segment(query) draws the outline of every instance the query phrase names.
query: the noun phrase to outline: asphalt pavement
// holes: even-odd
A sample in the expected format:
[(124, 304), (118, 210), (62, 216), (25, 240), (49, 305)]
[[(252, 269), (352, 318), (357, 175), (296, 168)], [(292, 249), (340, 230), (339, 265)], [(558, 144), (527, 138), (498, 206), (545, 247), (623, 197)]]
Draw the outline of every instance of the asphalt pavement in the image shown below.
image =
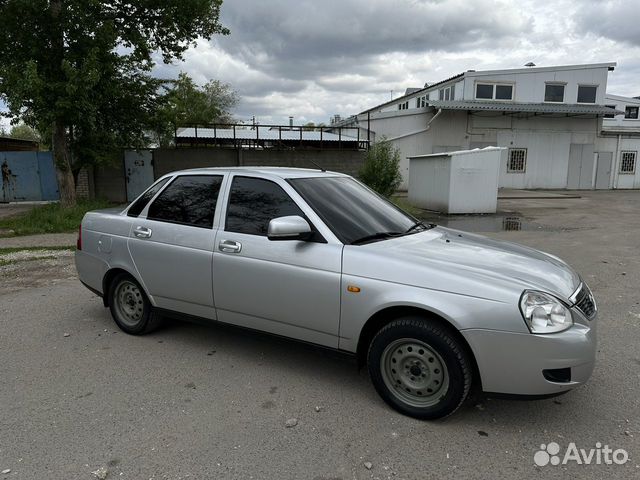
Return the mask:
[[(499, 205), (505, 216), (536, 227), (528, 230), (488, 232), (490, 236), (527, 244), (561, 256), (577, 269), (592, 288), (599, 305), (599, 344), (596, 367), (590, 383), (561, 397), (540, 401), (514, 401), (482, 397), (443, 421), (425, 422), (405, 417), (389, 409), (376, 394), (365, 371), (359, 371), (351, 357), (285, 340), (217, 325), (206, 326), (170, 321), (162, 330), (139, 338), (119, 332), (99, 298), (83, 288), (68, 270), (68, 259), (30, 283), (29, 271), (22, 271), (19, 286), (10, 289), (12, 270), (0, 270), (2, 280), (0, 294), (0, 473), (0, 479), (94, 479), (106, 474), (107, 479), (305, 479), (578, 478), (640, 478), (640, 220), (640, 192), (586, 192), (579, 198), (504, 199)], [(564, 451), (572, 441), (578, 449), (609, 447), (626, 451), (629, 458), (625, 465), (577, 464), (536, 466), (533, 455), (553, 441)]]

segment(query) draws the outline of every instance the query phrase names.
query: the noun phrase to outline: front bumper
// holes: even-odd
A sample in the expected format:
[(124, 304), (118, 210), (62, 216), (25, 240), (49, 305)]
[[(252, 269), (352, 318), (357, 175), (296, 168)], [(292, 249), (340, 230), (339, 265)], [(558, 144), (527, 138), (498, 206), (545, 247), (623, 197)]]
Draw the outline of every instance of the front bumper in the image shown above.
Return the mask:
[[(550, 395), (564, 392), (584, 383), (588, 380), (594, 368), (596, 349), (596, 320), (588, 321), (582, 318), (565, 332), (544, 335), (506, 332), (480, 329), (470, 329), (461, 331), (474, 353), (482, 383), (482, 389), (487, 392), (521, 395)], [(566, 369), (570, 367), (570, 380), (559, 382), (549, 381), (543, 374), (544, 370)]]

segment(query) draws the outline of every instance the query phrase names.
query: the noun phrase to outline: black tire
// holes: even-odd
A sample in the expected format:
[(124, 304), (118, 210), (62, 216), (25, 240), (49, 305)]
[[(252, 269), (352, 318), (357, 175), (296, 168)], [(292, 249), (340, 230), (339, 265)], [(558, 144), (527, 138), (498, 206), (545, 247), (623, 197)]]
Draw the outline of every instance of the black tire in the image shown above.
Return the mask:
[[(158, 327), (161, 319), (154, 311), (144, 291), (137, 281), (131, 275), (124, 273), (120, 273), (113, 280), (109, 286), (108, 300), (110, 311), (115, 322), (121, 330), (129, 334), (138, 335), (149, 333)], [(123, 296), (129, 301), (123, 303)]]
[(445, 417), (456, 411), (465, 401), (472, 385), (472, 361), (463, 345), (449, 329), (426, 318), (412, 316), (397, 319), (384, 326), (375, 336), (371, 342), (368, 353), (368, 368), (373, 385), (385, 402), (400, 413), (419, 419), (432, 420)]

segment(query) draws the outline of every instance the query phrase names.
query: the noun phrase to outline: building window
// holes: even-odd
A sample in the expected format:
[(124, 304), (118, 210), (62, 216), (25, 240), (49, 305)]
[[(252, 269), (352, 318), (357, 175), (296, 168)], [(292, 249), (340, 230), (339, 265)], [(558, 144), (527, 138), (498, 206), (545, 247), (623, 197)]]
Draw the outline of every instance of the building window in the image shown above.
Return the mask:
[[(604, 115), (604, 118), (614, 118), (615, 116), (615, 114), (613, 113), (608, 113)], [(612, 109), (616, 109), (616, 105), (604, 105), (607, 107)]]
[(635, 174), (636, 167), (636, 163), (637, 151), (622, 151), (621, 154), (620, 170), (619, 171), (620, 174)]
[(476, 99), (499, 100), (513, 100), (513, 85), (495, 84), (486, 84), (478, 83), (476, 86)]
[(476, 99), (493, 99), (493, 89), (494, 85), (490, 84), (476, 84)]
[(639, 117), (639, 107), (637, 106), (627, 106), (625, 109), (625, 119), (638, 119)]
[(509, 151), (507, 170), (508, 173), (524, 173), (526, 169), (527, 148), (510, 148)]
[(427, 96), (425, 95), (426, 96), (418, 97), (416, 100), (416, 108), (426, 107), (427, 103)]
[(565, 85), (555, 84), (546, 84), (545, 89), (545, 95), (544, 102), (564, 102), (564, 95)]
[(590, 86), (578, 85), (577, 103), (587, 103), (591, 104), (596, 103), (597, 86)]
[(409, 107), (409, 101), (408, 101), (398, 104), (398, 109), (401, 110), (407, 110)]
[(455, 85), (450, 85), (450, 86), (443, 88), (439, 90), (438, 95), (439, 100), (446, 100), (444, 101), (454, 100), (455, 94)]
[(513, 85), (496, 85), (495, 90), (495, 99), (500, 100), (513, 100)]

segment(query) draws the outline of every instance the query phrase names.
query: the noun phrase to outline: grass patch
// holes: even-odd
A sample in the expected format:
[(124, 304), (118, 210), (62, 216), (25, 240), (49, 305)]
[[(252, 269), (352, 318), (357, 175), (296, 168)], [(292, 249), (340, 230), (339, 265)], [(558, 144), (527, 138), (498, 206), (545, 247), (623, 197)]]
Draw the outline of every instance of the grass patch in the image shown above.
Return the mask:
[(13, 231), (15, 236), (51, 233), (59, 233), (75, 231), (80, 223), (82, 218), (87, 211), (111, 207), (113, 204), (105, 200), (78, 200), (77, 206), (69, 208), (64, 208), (58, 203), (49, 204), (35, 207), (29, 211), (6, 219), (0, 219), (0, 229)]
[(414, 206), (410, 203), (406, 197), (392, 196), (389, 200), (393, 203), (398, 207), (403, 210), (407, 213), (417, 218), (420, 218), (423, 212), (420, 208)]

